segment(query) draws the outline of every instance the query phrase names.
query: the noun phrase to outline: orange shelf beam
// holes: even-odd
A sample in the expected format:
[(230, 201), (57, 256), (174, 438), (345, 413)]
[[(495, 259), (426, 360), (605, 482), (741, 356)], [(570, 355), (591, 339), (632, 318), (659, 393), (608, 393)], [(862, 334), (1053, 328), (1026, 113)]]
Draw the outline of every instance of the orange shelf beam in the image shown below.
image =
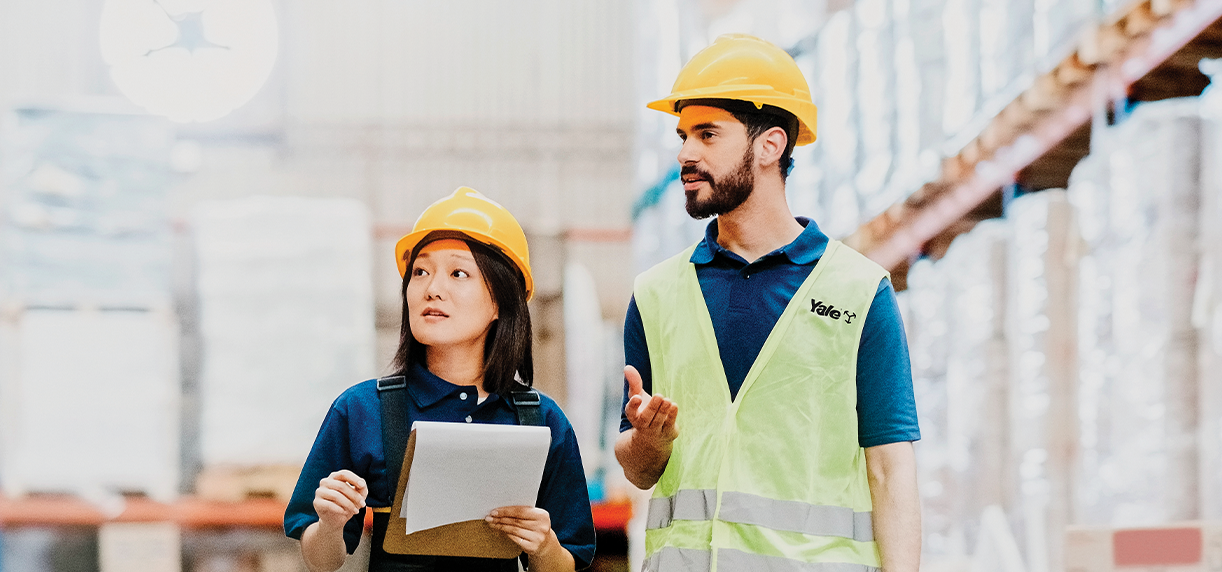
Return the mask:
[[(95, 526), (112, 522), (174, 522), (185, 528), (243, 527), (280, 529), (283, 525), (283, 516), (287, 503), (273, 499), (249, 499), (238, 503), (201, 500), (193, 497), (184, 497), (173, 503), (163, 503), (140, 497), (124, 498), (122, 507), (117, 513), (75, 497), (56, 495), (34, 495), (17, 499), (0, 496), (0, 527), (39, 526)], [(630, 503), (626, 502), (592, 503), (595, 528), (601, 530), (624, 530), (632, 513)], [(366, 528), (372, 524), (372, 511), (366, 514)]]
[(186, 496), (171, 505), (139, 497), (125, 498), (117, 514), (102, 507), (71, 496), (49, 496), (37, 495), (16, 499), (0, 497), (0, 526), (65, 525), (95, 526), (110, 522), (174, 522), (186, 528), (231, 527), (279, 528), (283, 526), (283, 517), (286, 503), (272, 499), (251, 499), (238, 503), (207, 501)]

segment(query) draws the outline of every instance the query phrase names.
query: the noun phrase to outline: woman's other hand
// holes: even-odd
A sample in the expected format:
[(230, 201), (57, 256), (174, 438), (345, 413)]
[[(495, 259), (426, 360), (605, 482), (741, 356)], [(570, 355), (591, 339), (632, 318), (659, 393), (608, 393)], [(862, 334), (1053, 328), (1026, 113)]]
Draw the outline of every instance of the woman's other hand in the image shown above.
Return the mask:
[(325, 530), (341, 530), (348, 521), (367, 505), (365, 501), (368, 494), (368, 489), (365, 480), (349, 470), (342, 470), (331, 473), (328, 477), (321, 480), (313, 501), (313, 506), (319, 517), (319, 527)]
[(529, 555), (535, 555), (542, 549), (549, 539), (556, 539), (555, 535), (551, 528), (550, 514), (545, 510), (537, 507), (521, 506), (510, 506), (494, 509), (485, 520), (493, 528), (503, 533), (517, 544)]

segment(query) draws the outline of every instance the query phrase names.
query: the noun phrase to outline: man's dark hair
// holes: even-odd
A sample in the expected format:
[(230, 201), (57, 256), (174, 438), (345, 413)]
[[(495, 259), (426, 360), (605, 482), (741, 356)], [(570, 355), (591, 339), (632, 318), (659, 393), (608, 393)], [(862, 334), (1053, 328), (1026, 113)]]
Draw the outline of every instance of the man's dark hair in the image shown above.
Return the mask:
[(402, 318), (400, 342), (393, 361), (393, 369), (401, 376), (415, 362), (427, 367), (425, 346), (417, 341), (411, 332), (406, 292), (413, 264), (423, 246), (436, 240), (447, 238), (463, 240), (469, 247), (479, 270), (498, 310), (498, 317), (492, 324), (484, 344), (484, 390), (506, 397), (511, 391), (521, 389), (521, 383), (528, 387), (533, 384), (533, 370), (531, 321), (526, 299), (525, 280), (519, 268), (496, 249), (470, 239), (458, 232), (432, 232), (412, 250), (401, 286)]
[(779, 127), (785, 131), (787, 136), (787, 143), (778, 163), (783, 182), (787, 178), (792, 163), (791, 154), (798, 136), (798, 119), (792, 114), (775, 106), (763, 105), (761, 109), (751, 102), (727, 99), (694, 99), (681, 101), (676, 104), (676, 112), (688, 105), (700, 105), (720, 108), (732, 114), (739, 122), (744, 124), (748, 140), (752, 142), (763, 133), (775, 127)]

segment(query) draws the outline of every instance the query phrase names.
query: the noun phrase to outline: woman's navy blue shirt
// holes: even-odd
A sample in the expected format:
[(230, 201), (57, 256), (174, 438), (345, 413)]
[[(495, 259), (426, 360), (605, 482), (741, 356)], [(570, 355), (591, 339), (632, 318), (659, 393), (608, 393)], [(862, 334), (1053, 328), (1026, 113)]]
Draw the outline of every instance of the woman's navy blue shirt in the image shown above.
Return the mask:
[[(390, 507), (393, 503), (393, 487), (400, 473), (396, 467), (388, 479), (383, 449), (380, 406), (375, 379), (352, 386), (336, 399), (327, 414), (305, 464), (285, 514), (284, 525), (286, 535), (299, 540), (307, 527), (319, 519), (312, 505), (318, 482), (336, 470), (347, 469), (366, 479), (369, 490), (366, 502), (369, 507)], [(552, 527), (560, 542), (574, 556), (578, 570), (591, 565), (595, 549), (595, 533), (583, 467), (573, 429), (559, 406), (549, 396), (541, 395), (540, 411), (546, 424), (551, 430), (551, 444), (536, 505), (549, 513)], [(454, 385), (434, 375), (422, 366), (414, 365), (407, 371), (408, 425), (417, 420), (447, 422), (467, 422), (512, 425), (518, 423), (512, 400), (491, 393), (483, 403), (478, 403), (477, 387)], [(364, 518), (364, 509), (345, 525), (344, 535), (348, 553), (355, 551), (361, 536)]]

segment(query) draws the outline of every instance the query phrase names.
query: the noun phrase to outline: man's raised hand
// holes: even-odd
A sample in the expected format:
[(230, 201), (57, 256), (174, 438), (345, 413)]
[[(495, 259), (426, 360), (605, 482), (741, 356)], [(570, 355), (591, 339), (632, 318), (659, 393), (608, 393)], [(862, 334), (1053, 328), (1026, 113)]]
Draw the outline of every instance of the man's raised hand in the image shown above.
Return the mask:
[(659, 449), (666, 448), (677, 438), (678, 434), (676, 423), (678, 407), (674, 402), (659, 394), (651, 395), (644, 391), (641, 377), (635, 367), (629, 365), (624, 368), (624, 373), (629, 389), (629, 399), (625, 407), (625, 415), (637, 433), (636, 437), (645, 439), (652, 446)]

